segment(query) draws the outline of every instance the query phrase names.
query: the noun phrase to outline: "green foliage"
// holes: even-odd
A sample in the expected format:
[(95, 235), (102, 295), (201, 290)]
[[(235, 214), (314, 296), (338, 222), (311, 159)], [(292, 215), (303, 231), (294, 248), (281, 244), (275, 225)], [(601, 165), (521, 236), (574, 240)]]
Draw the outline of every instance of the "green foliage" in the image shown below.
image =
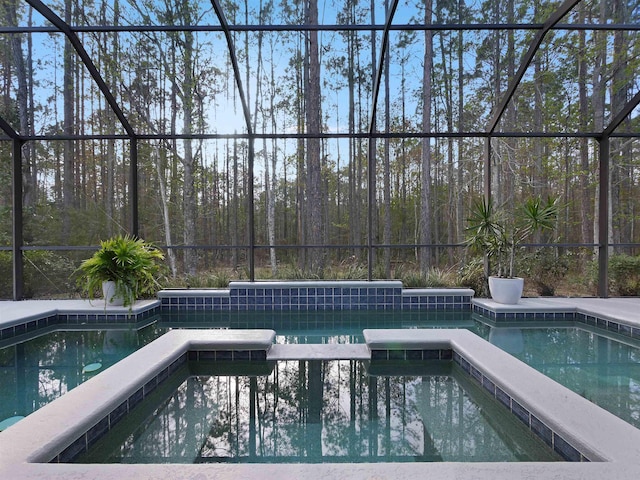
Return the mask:
[[(68, 280), (75, 268), (73, 263), (69, 258), (50, 251), (41, 251), (36, 250), (23, 252), (24, 268), (23, 297), (27, 298), (40, 297), (48, 297), (60, 295), (66, 296), (73, 288), (73, 282)], [(11, 298), (13, 294), (12, 275), (12, 253), (8, 251), (0, 251), (0, 298)]]
[(624, 254), (616, 254), (609, 257), (609, 276), (611, 293), (615, 295), (624, 296), (636, 296), (640, 295), (640, 256), (632, 256)]
[(417, 271), (408, 271), (400, 278), (405, 288), (426, 288), (426, 281), (425, 277), (421, 272)]
[(432, 267), (425, 274), (425, 286), (429, 288), (447, 288), (456, 286), (456, 282), (455, 275), (450, 271)]
[(276, 278), (282, 280), (306, 280), (304, 279), (318, 280), (322, 279), (319, 275), (308, 272), (303, 269), (293, 266), (283, 266), (278, 269)]
[(367, 265), (357, 262), (353, 262), (336, 269), (330, 269), (332, 276), (333, 277), (338, 280), (340, 279), (349, 280), (366, 280), (368, 277), (368, 269)]
[(452, 271), (435, 267), (431, 267), (425, 272), (410, 270), (404, 271), (400, 276), (396, 277), (401, 280), (405, 288), (450, 288), (458, 286), (458, 280)]
[(528, 278), (534, 285), (539, 295), (544, 296), (553, 296), (559, 280), (565, 277), (569, 270), (569, 260), (566, 255), (558, 255), (554, 250), (548, 249), (538, 249), (534, 252), (522, 256), (519, 265), (522, 270)]
[(466, 244), (474, 249), (483, 253), (495, 262), (497, 276), (513, 278), (516, 252), (524, 241), (538, 231), (549, 230), (553, 229), (555, 220), (558, 214), (558, 203), (557, 199), (548, 198), (545, 204), (540, 198), (529, 198), (515, 210), (513, 217), (509, 216), (504, 208), (497, 208), (494, 203), (483, 198), (473, 203), (468, 221)]
[(169, 281), (166, 286), (170, 288), (228, 288), (230, 282), (232, 278), (229, 272), (225, 270), (218, 270), (220, 271), (205, 272), (194, 275), (190, 275)]
[(458, 282), (460, 286), (473, 289), (476, 297), (489, 297), (487, 280), (484, 273), (484, 262), (482, 257), (475, 257), (463, 264), (458, 273)]
[(91, 257), (83, 261), (77, 271), (78, 275), (77, 283), (90, 298), (94, 298), (95, 292), (101, 289), (103, 281), (114, 281), (116, 286), (115, 295), (124, 297), (124, 304), (128, 306), (132, 305), (138, 297), (153, 293), (160, 286), (157, 278), (162, 270), (158, 261), (164, 259), (163, 252), (143, 240), (128, 235), (124, 236), (120, 235), (101, 242), (101, 248)]

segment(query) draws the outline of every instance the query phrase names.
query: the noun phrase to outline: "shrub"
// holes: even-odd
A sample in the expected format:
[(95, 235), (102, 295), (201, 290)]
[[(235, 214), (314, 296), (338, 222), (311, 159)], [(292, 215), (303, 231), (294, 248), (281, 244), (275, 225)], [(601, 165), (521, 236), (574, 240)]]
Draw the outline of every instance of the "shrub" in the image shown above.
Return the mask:
[[(75, 268), (73, 263), (69, 258), (50, 251), (33, 250), (24, 252), (24, 274), (23, 297), (27, 298), (57, 296), (61, 295), (66, 296), (73, 290), (73, 283), (68, 279)], [(0, 298), (11, 298), (13, 289), (12, 280), (13, 276), (12, 265), (12, 252), (3, 250), (0, 254)]]
[(220, 271), (205, 272), (194, 275), (189, 275), (168, 281), (167, 286), (171, 288), (228, 288), (231, 277), (227, 271), (222, 270)]
[(609, 260), (609, 272), (610, 290), (614, 295), (625, 296), (636, 296), (640, 295), (640, 257), (623, 254), (617, 254), (611, 256)]
[(426, 287), (426, 281), (425, 277), (421, 272), (415, 271), (411, 271), (404, 273), (400, 280), (402, 281), (403, 287), (408, 288), (422, 288)]
[(448, 288), (452, 287), (456, 285), (456, 280), (454, 275), (449, 271), (438, 268), (430, 268), (425, 274), (425, 283), (426, 287), (431, 288)]
[(554, 296), (557, 282), (566, 275), (569, 269), (569, 261), (566, 255), (562, 255), (556, 254), (555, 249), (550, 249), (538, 249), (534, 252), (523, 255), (520, 261), (520, 268), (534, 286), (538, 294), (542, 296)]
[(475, 257), (470, 259), (461, 266), (458, 273), (458, 284), (467, 288), (473, 289), (476, 297), (489, 297), (487, 280), (484, 271), (484, 261), (482, 257)]
[(423, 273), (416, 271), (409, 271), (403, 274), (401, 279), (405, 288), (450, 288), (457, 285), (457, 280), (451, 271), (435, 267), (432, 267)]

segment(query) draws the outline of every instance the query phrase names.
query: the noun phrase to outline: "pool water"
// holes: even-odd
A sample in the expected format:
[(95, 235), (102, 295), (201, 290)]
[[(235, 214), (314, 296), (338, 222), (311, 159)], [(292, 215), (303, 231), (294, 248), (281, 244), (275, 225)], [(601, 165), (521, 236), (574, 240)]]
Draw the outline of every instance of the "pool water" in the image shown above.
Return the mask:
[(159, 331), (154, 324), (140, 329), (125, 327), (110, 330), (56, 331), (10, 346), (0, 349), (0, 420), (16, 416), (25, 416), (57, 398), (159, 336), (164, 330)]
[[(583, 324), (576, 328), (572, 322), (547, 324), (530, 321), (499, 327), (484, 317), (466, 312), (367, 312), (257, 312), (210, 313), (164, 314), (153, 323), (142, 326), (121, 326), (99, 331), (56, 331), (0, 349), (0, 422), (19, 416), (25, 416), (53, 400), (164, 333), (171, 328), (271, 328), (277, 332), (276, 341), (280, 343), (363, 343), (362, 330), (366, 328), (467, 328), (550, 377), (640, 429), (640, 342)], [(99, 369), (91, 372), (89, 367), (101, 364)]]
[(479, 328), (476, 332), (494, 344), (505, 350), (537, 370), (640, 429), (640, 343), (631, 339), (583, 325), (578, 328), (527, 327), (523, 328), (514, 327), (486, 328)]
[(78, 463), (256, 463), (419, 462), (464, 461), (468, 462), (549, 461), (560, 459), (505, 409), (469, 380), (466, 374), (449, 362), (432, 364), (388, 363), (345, 361), (282, 361), (245, 368), (196, 364), (185, 368), (179, 379), (147, 399), (94, 446)]
[(158, 324), (170, 328), (218, 328), (241, 329), (273, 329), (276, 333), (276, 343), (283, 344), (334, 343), (364, 343), (363, 329), (406, 328), (461, 328), (474, 329), (474, 323), (470, 312), (455, 311), (439, 312), (398, 311), (357, 311), (321, 311), (305, 312), (299, 311), (269, 312), (186, 312), (163, 312)]

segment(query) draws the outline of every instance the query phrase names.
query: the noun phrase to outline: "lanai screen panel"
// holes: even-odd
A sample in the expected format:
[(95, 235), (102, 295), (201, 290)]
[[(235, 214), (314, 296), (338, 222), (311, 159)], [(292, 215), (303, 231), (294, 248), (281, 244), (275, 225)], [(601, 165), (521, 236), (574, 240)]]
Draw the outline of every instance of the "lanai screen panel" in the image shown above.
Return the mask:
[[(89, 248), (108, 235), (129, 229), (135, 195), (138, 199), (139, 234), (174, 251), (179, 273), (208, 270), (223, 265), (243, 269), (253, 254), (266, 279), (279, 264), (321, 273), (322, 262), (359, 276), (367, 262), (374, 262), (375, 276), (389, 276), (387, 254), (406, 265), (419, 263), (417, 252), (429, 249), (432, 265), (459, 266), (461, 249), (452, 247), (464, 239), (465, 218), (473, 200), (483, 197), (487, 125), (510, 87), (535, 35), (561, 2), (431, 2), (400, 0), (391, 18), (394, 1), (181, 2), (107, 1), (45, 3), (78, 37), (81, 53), (70, 47), (64, 34), (25, 2), (5, 15), (1, 117), (27, 141), (22, 148), (24, 245), (31, 248), (58, 244)], [(508, 204), (532, 194), (558, 196), (563, 209), (557, 238), (540, 238), (590, 248), (597, 240), (598, 136), (638, 91), (637, 42), (638, 11), (631, 2), (582, 1), (546, 35), (491, 135), (491, 188), (495, 201)], [(610, 140), (611, 241), (617, 252), (632, 252), (636, 237), (636, 158), (637, 108), (618, 126)], [(0, 174), (5, 187), (11, 179), (12, 147), (8, 134), (2, 133)], [(3, 215), (0, 233), (7, 249), (12, 235), (11, 217)], [(11, 212), (11, 190), (2, 188), (2, 212)], [(386, 26), (389, 30), (387, 56), (380, 62)], [(15, 44), (22, 48), (23, 67), (12, 52)]]

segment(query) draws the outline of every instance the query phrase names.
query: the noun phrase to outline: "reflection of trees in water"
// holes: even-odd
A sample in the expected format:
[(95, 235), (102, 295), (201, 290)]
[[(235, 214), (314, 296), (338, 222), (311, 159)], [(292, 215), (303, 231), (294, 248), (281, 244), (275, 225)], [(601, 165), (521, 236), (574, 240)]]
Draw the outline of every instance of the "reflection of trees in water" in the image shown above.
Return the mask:
[(467, 459), (482, 455), (493, 455), (491, 459), (502, 460), (514, 459), (504, 441), (508, 436), (492, 428), (483, 416), (483, 409), (467, 396), (456, 380), (447, 375), (370, 376), (364, 363), (356, 361), (277, 361), (269, 376), (202, 376), (188, 378), (161, 407), (147, 425), (131, 434), (121, 449), (122, 457), (141, 460), (182, 462), (236, 461), (253, 462), (380, 461), (438, 461), (444, 459)]
[(129, 329), (105, 331), (62, 331), (52, 332), (0, 350), (0, 384), (3, 388), (0, 404), (0, 419), (17, 414), (27, 415), (69, 391), (90, 377), (82, 374), (82, 366), (95, 362), (101, 362), (104, 369), (116, 362), (159, 335), (154, 325), (140, 330)]
[(610, 338), (579, 328), (541, 328), (539, 329), (523, 329), (525, 349), (524, 353), (516, 356), (541, 372), (586, 398), (640, 428), (640, 350), (635, 346), (622, 343), (630, 340)]

